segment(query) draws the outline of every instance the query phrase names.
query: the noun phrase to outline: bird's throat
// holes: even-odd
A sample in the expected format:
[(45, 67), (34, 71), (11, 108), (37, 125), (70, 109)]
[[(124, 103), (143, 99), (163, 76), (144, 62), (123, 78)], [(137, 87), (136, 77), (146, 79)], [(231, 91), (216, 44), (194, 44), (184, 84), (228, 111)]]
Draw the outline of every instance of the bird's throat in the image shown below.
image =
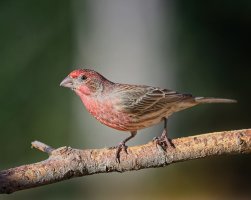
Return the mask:
[(81, 97), (87, 96), (91, 94), (91, 90), (86, 86), (81, 86), (75, 90), (76, 93), (79, 97), (80, 95), (81, 100), (83, 98)]

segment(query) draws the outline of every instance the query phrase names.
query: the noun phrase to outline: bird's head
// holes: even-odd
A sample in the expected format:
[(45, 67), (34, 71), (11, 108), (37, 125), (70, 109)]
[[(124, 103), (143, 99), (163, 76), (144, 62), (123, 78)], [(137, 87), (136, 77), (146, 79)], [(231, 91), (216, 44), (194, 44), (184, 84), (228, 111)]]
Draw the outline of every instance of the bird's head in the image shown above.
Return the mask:
[(102, 75), (95, 71), (88, 69), (79, 69), (72, 71), (60, 84), (60, 86), (67, 87), (75, 91), (78, 95), (82, 96), (83, 95), (88, 95), (97, 94), (97, 93), (102, 91), (103, 89), (103, 85), (107, 80)]

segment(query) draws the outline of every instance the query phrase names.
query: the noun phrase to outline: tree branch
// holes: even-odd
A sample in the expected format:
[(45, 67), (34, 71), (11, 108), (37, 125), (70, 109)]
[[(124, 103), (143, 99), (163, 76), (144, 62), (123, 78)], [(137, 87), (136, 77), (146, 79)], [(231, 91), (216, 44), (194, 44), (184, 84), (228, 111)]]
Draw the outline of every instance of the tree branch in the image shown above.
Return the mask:
[(166, 166), (173, 163), (207, 157), (211, 156), (241, 154), (251, 153), (251, 129), (240, 130), (219, 132), (174, 139), (172, 141), (175, 147), (176, 148), (170, 147), (165, 151), (154, 142), (150, 142), (147, 144), (128, 148), (128, 154), (122, 151), (121, 154), (121, 163), (116, 162), (114, 149), (90, 149), (84, 150), (74, 149), (70, 147), (63, 147), (56, 149), (37, 141), (32, 142), (32, 147), (39, 149), (40, 151), (48, 153), (49, 158), (43, 161), (37, 163), (25, 165), (1, 171), (0, 172), (0, 193), (11, 193), (17, 191), (49, 184), (72, 178), (100, 173), (122, 172), (147, 168), (153, 168)]

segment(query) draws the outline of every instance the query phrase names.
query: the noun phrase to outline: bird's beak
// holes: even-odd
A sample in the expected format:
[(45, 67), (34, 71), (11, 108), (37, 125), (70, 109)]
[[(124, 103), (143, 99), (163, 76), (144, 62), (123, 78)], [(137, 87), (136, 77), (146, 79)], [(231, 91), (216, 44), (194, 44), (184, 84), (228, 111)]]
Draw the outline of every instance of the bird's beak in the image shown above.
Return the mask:
[(73, 81), (71, 77), (67, 76), (60, 84), (60, 86), (71, 88), (73, 88)]

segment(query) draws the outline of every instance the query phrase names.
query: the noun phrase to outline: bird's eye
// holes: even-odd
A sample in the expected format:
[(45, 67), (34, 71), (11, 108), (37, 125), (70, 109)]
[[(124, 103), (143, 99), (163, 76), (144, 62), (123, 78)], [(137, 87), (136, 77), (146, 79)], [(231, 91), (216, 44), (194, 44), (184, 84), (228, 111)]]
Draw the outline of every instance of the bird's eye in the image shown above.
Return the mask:
[(88, 78), (84, 75), (83, 75), (79, 78), (83, 81), (87, 79)]

